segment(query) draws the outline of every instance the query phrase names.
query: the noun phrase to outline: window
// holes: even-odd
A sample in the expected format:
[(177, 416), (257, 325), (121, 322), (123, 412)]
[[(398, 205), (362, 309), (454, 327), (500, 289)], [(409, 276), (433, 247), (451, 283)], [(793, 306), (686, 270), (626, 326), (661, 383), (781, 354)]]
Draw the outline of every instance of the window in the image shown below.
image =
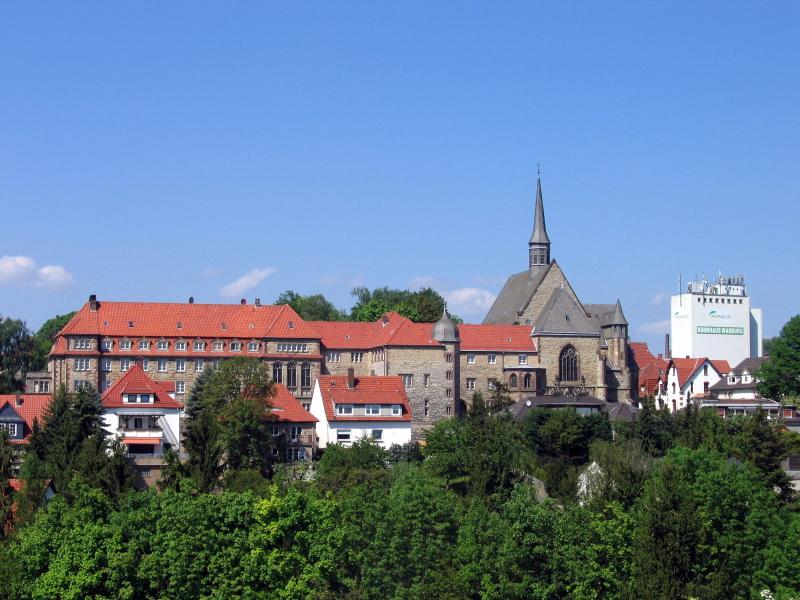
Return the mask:
[(366, 405), (365, 408), (365, 414), (371, 416), (378, 416), (381, 414), (380, 405)]
[(401, 377), (403, 381), (404, 386), (408, 388), (413, 387), (413, 375), (411, 374), (401, 374)]
[(520, 354), (518, 357), (518, 364), (521, 365), (526, 365), (527, 363), (527, 355), (523, 354)]
[(453, 354), (449, 352), (445, 353), (445, 358), (446, 362), (451, 363), (453, 360)]
[(186, 370), (186, 360), (184, 359), (177, 359), (176, 362), (176, 371), (179, 372), (185, 372)]
[(363, 362), (363, 352), (351, 352), (351, 362), (354, 363), (359, 363)]
[(272, 378), (275, 383), (282, 383), (283, 379), (282, 372), (283, 374), (282, 365), (280, 362), (275, 362), (272, 367)]
[(192, 350), (197, 351), (205, 351), (205, 342), (200, 340), (194, 341)]
[(140, 471), (140, 476), (143, 478), (151, 477), (151, 470), (149, 469), (144, 469)]
[(310, 388), (311, 384), (311, 369), (310, 364), (304, 363), (301, 367), (301, 388)]
[(233, 341), (232, 343), (231, 341), (229, 348), (231, 352), (240, 352), (242, 346), (241, 342), (237, 341)]
[[(123, 394), (123, 402), (128, 403), (153, 403), (153, 396), (149, 394)], [(134, 428), (140, 429), (144, 428), (142, 424), (143, 419), (139, 418), (134, 418)]]
[(126, 372), (130, 369), (131, 363), (132, 361), (129, 359), (122, 359), (121, 362), (121, 370), (122, 372)]
[(475, 390), (476, 388), (476, 380), (473, 378), (467, 378), (466, 381), (466, 386), (467, 390)]
[(74, 362), (74, 367), (76, 371), (90, 371), (90, 360), (87, 358), (76, 358)]
[[(393, 416), (401, 416), (402, 414), (402, 405), (392, 405), (391, 410), (392, 417)], [(427, 404), (427, 399), (426, 402)]]
[(523, 380), (523, 388), (526, 389), (530, 389), (532, 386), (532, 374), (528, 373), (524, 375)]
[(336, 415), (353, 415), (353, 405), (349, 405), (337, 404), (336, 407)]
[(103, 340), (102, 345), (103, 350), (111, 350), (113, 347), (113, 341), (111, 340), (105, 339), (107, 340)]
[(196, 359), (194, 362), (194, 371), (198, 373), (203, 372), (204, 368), (204, 361), (201, 359)]
[(209, 360), (209, 368), (213, 370), (219, 369), (220, 359)]
[(142, 359), (142, 367), (143, 371), (147, 372), (149, 369), (149, 360), (147, 359)]
[(340, 352), (336, 351), (328, 351), (327, 354), (326, 358), (327, 362), (338, 363), (340, 362)]
[(288, 388), (297, 388), (297, 369), (295, 364), (291, 363), (286, 366), (286, 384)]
[(453, 378), (453, 372), (452, 370), (448, 370), (447, 372), (446, 370), (446, 379), (448, 380), (452, 380)]
[(147, 340), (140, 340), (138, 346), (139, 350), (149, 350), (150, 348), (150, 342)]
[(17, 437), (18, 425), (17, 423), (11, 423), (5, 422), (0, 424), (0, 429), (5, 429), (7, 432), (9, 437)]
[(292, 426), (290, 429), (290, 440), (294, 442), (298, 441), (300, 435), (302, 430), (302, 428), (298, 426)]
[(74, 380), (73, 383), (73, 389), (74, 391), (78, 391), (82, 389), (90, 389), (91, 385), (89, 381), (81, 380)]
[(559, 359), (559, 377), (560, 381), (578, 381), (579, 379), (578, 359), (577, 354), (573, 346), (568, 345), (561, 351)]
[(345, 442), (351, 440), (351, 429), (338, 429), (337, 432), (337, 442)]
[(256, 352), (260, 349), (259, 348), (260, 345), (258, 341), (251, 341), (249, 342), (248, 343), (248, 352)]
[(181, 381), (177, 381), (175, 385), (176, 385), (176, 392), (177, 394), (181, 394), (185, 393), (185, 382)]
[(428, 417), (429, 413), (429, 399), (425, 399), (424, 402), (424, 416), (427, 417)]
[(272, 435), (274, 437), (278, 437), (276, 436), (280, 435), (280, 430), (279, 426), (275, 425), (273, 425), (271, 429)]
[(302, 407), (307, 411), (311, 411), (310, 410), (311, 403), (308, 401), (303, 401), (305, 402), (301, 402)]
[(497, 356), (494, 354), (489, 354), (488, 357), (488, 363), (491, 364), (496, 364)]
[(122, 350), (131, 350), (132, 344), (133, 343), (129, 340), (121, 340), (119, 343), (119, 349)]
[(707, 381), (705, 382), (704, 383), (704, 394), (708, 394), (709, 392), (709, 382)]
[(167, 361), (162, 359), (163, 360), (158, 360), (158, 371), (161, 372), (166, 372), (167, 368)]
[(496, 389), (496, 385), (495, 380), (494, 378), (488, 378), (487, 381), (487, 386), (488, 390), (492, 390), (492, 391)]
[(287, 459), (289, 462), (302, 461), (306, 460), (306, 449), (301, 447), (302, 448), (287, 448)]
[(157, 350), (160, 351), (164, 351), (168, 350), (168, 344), (169, 344), (167, 340), (159, 340), (157, 343)]
[(518, 384), (518, 378), (516, 374), (512, 374), (509, 379), (509, 387), (512, 388), (517, 388)]
[(382, 441), (383, 430), (372, 430), (371, 433), (372, 439), (378, 442)]
[(676, 392), (676, 384), (673, 382), (671, 386), (672, 388), (672, 393), (675, 394)]
[(223, 342), (219, 341), (214, 341), (212, 345), (212, 351), (217, 352), (222, 352), (223, 350)]
[(470, 364), (474, 364), (475, 362), (475, 354), (473, 353), (468, 353), (467, 356), (467, 363)]
[(424, 387), (429, 387), (430, 383), (430, 374), (424, 374), (423, 377), (423, 381)]
[(187, 345), (186, 341), (177, 341), (175, 344), (175, 350), (178, 351), (186, 351)]
[(446, 392), (446, 396), (447, 398), (451, 398), (452, 396), (452, 388), (448, 388), (444, 391)]
[(450, 415), (451, 413), (451, 406), (447, 405), (449, 406), (446, 406), (445, 413), (446, 415)]
[(703, 369), (703, 375), (706, 376), (708, 375), (708, 365), (706, 364)]
[(277, 352), (303, 353), (308, 352), (308, 344), (304, 343), (277, 343)]
[(73, 349), (91, 349), (91, 340), (87, 338), (75, 338), (73, 342)]

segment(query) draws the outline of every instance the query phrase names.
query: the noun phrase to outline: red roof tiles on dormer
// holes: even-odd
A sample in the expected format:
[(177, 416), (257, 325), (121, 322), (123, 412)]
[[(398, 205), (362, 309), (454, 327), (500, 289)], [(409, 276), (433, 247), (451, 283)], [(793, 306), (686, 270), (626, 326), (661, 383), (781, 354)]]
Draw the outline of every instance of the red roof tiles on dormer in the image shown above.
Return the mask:
[[(101, 403), (104, 408), (130, 408), (140, 406), (170, 408), (183, 408), (183, 404), (170, 396), (175, 387), (173, 382), (155, 382), (143, 371), (139, 365), (134, 365), (102, 394)], [(149, 404), (129, 403), (123, 402), (123, 394), (154, 394), (154, 402)]]
[[(348, 388), (348, 376), (337, 376), (321, 375), (318, 380), (324, 408), (328, 421), (410, 421), (412, 416), (411, 409), (402, 380), (400, 376), (371, 376), (355, 377), (353, 388)], [(335, 415), (335, 404), (343, 404), (364, 405), (368, 404), (389, 405), (402, 405), (403, 414), (399, 416), (349, 416)]]

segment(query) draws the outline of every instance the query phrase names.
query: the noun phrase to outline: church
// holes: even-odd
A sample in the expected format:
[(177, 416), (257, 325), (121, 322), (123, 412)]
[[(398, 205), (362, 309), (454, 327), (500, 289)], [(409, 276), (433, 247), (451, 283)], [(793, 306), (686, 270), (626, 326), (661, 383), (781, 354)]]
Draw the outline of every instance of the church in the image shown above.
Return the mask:
[(509, 324), (530, 326), (532, 338), (537, 350), (537, 375), (545, 380), (537, 382), (537, 392), (555, 396), (587, 394), (609, 402), (635, 400), (634, 363), (629, 349), (628, 327), (619, 298), (614, 304), (583, 304), (556, 260), (551, 257), (551, 242), (547, 232), (540, 179), (537, 180), (533, 230), (528, 245), (528, 268), (509, 277), (483, 321), (487, 325)]

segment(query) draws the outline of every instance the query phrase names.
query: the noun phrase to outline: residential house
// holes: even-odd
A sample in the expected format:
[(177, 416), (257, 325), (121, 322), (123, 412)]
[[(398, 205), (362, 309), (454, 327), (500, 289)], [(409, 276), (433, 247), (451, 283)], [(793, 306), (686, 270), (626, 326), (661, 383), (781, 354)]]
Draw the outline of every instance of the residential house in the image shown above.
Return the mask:
[(666, 371), (660, 383), (657, 398), (658, 405), (672, 411), (680, 410), (686, 407), (689, 401), (710, 398), (710, 389), (731, 369), (726, 361), (716, 361), (705, 357), (701, 358), (688, 358), (674, 358), (669, 361)]
[(324, 375), (318, 378), (312, 398), (311, 413), (317, 419), (316, 428), (319, 448), (324, 448), (331, 444), (341, 444), (347, 446), (360, 439), (370, 437), (382, 446), (387, 448), (396, 444), (403, 444), (411, 441), (412, 412), (401, 376), (356, 376), (352, 367), (346, 376)]
[(273, 452), (276, 460), (288, 462), (311, 460), (316, 453), (317, 443), (316, 425), (318, 421), (283, 384), (276, 384), (276, 395), (270, 399), (271, 407), (269, 415), (274, 422), (272, 429), (272, 434), (275, 441)]
[(44, 415), (52, 400), (52, 396), (48, 394), (9, 394), (0, 396), (0, 427), (6, 431), (11, 442), (15, 444), (26, 444), (36, 422), (42, 424)]

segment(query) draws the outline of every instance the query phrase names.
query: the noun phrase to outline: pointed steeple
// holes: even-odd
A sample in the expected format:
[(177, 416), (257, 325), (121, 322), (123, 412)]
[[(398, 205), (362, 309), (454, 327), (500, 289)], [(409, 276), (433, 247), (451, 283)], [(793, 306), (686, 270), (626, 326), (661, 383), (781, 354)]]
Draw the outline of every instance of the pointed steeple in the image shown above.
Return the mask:
[(446, 302), (443, 308), (443, 313), (439, 320), (434, 325), (432, 334), (432, 338), (441, 342), (446, 342), (455, 343), (459, 341), (459, 338), (456, 324), (452, 320), (447, 313)]
[(545, 219), (540, 177), (537, 176), (537, 184), (533, 230), (529, 242), (529, 270), (532, 278), (542, 267), (547, 266), (550, 262), (550, 240), (547, 233)]
[(614, 312), (608, 324), (611, 325), (623, 325), (627, 327), (628, 323), (623, 313), (620, 301), (621, 300), (617, 299)]

